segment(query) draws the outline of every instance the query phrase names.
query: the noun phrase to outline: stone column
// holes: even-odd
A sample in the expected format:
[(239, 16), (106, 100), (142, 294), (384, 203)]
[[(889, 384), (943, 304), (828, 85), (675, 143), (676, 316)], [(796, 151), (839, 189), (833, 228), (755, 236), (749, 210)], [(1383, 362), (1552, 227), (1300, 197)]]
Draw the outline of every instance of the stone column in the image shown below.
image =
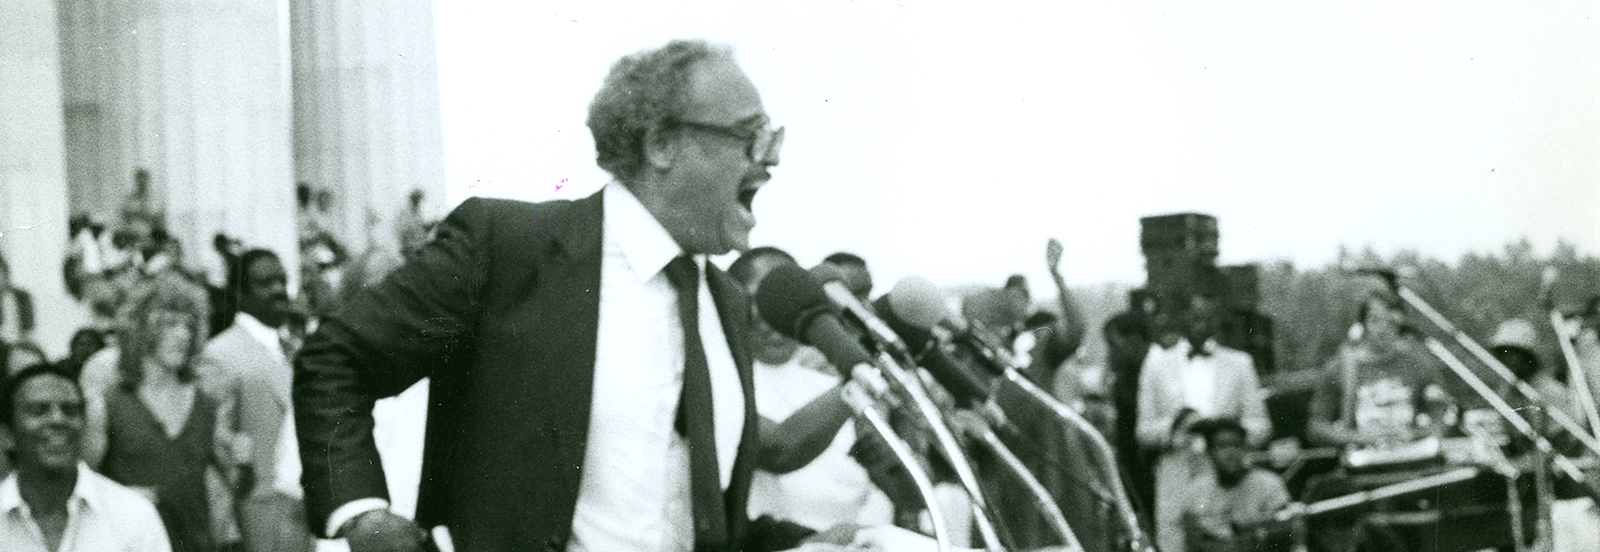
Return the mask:
[(444, 200), (443, 155), (432, 0), (397, 0), (386, 2), (365, 2), (357, 0), (290, 0), (293, 61), (295, 180), (333, 192), (329, 229), (357, 254), (372, 242), (391, 247), (395, 239), (395, 221), (413, 190), (421, 190), (425, 196), (424, 217), (443, 216), (433, 207)]
[(210, 240), (219, 231), (276, 251), (292, 264), (297, 258), (290, 122), (291, 94), (289, 89), (287, 3), (282, 0), (61, 0), (65, 106), (72, 166), (74, 210), (110, 220), (132, 185), (132, 173), (140, 167), (150, 172), (155, 204), (165, 211), (167, 228), (182, 241), (189, 266), (204, 266), (215, 259)]
[(0, 250), (10, 265), (12, 283), (32, 293), (38, 322), (33, 336), (52, 358), (64, 356), (71, 333), (88, 318), (65, 291), (61, 269), (67, 248), (67, 192), (64, 163), (60, 73), (55, 0), (16, 0), (7, 3), (5, 17), (0, 17), (0, 107), (0, 179)]

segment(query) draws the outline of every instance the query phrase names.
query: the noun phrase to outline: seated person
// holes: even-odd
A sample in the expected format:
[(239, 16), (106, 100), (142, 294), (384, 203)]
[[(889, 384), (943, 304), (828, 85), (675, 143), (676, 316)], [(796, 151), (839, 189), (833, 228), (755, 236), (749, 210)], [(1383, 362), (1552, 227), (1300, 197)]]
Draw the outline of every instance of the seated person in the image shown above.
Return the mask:
[[(1501, 323), (1489, 341), (1491, 354), (1509, 369), (1517, 378), (1533, 387), (1548, 406), (1562, 411), (1574, 420), (1585, 420), (1575, 396), (1551, 366), (1546, 366), (1540, 361), (1537, 330), (1533, 324), (1524, 319), (1510, 319)], [(1552, 525), (1561, 529), (1551, 534), (1554, 550), (1593, 550), (1600, 545), (1600, 515), (1581, 483), (1559, 476), (1553, 482), (1554, 499), (1551, 505)], [(1551, 438), (1557, 449), (1569, 456), (1583, 456), (1584, 446), (1569, 434), (1563, 432)], [(1509, 448), (1514, 452), (1530, 451), (1531, 446), (1526, 439), (1518, 437)], [(1514, 406), (1523, 406), (1507, 388), (1501, 394), (1511, 399)], [(1499, 434), (1511, 433), (1511, 429), (1500, 429)], [(1518, 409), (1524, 412), (1535, 411), (1531, 409)], [(1492, 415), (1491, 419), (1498, 420), (1498, 415)]]
[[(750, 514), (770, 515), (822, 530), (841, 524), (882, 524), (891, 521), (892, 508), (888, 499), (873, 486), (868, 474), (848, 453), (857, 437), (851, 419), (853, 412), (841, 396), (840, 377), (820, 353), (789, 338), (769, 327), (758, 315), (750, 326), (756, 408), (760, 416), (760, 461), (751, 483)], [(774, 247), (757, 247), (744, 254), (729, 267), (729, 274), (744, 284), (753, 297), (763, 277), (777, 266), (796, 263), (790, 255)]]
[(1453, 405), (1446, 387), (1455, 387), (1456, 380), (1445, 374), (1440, 363), (1428, 354), (1421, 344), (1401, 334), (1404, 312), (1397, 298), (1387, 294), (1374, 294), (1365, 299), (1359, 310), (1361, 325), (1360, 337), (1345, 342), (1326, 366), (1324, 383), (1314, 392), (1306, 435), (1315, 446), (1388, 448), (1414, 442), (1438, 434), (1443, 428), (1447, 412)]
[(1253, 467), (1246, 458), (1248, 431), (1234, 419), (1221, 418), (1197, 422), (1190, 430), (1204, 437), (1207, 458), (1212, 468), (1191, 480), (1180, 502), (1181, 515), (1188, 548), (1191, 552), (1244, 552), (1258, 550), (1288, 550), (1293, 543), (1288, 524), (1273, 524), (1272, 515), (1289, 504), (1290, 497), (1282, 479), (1274, 473)]

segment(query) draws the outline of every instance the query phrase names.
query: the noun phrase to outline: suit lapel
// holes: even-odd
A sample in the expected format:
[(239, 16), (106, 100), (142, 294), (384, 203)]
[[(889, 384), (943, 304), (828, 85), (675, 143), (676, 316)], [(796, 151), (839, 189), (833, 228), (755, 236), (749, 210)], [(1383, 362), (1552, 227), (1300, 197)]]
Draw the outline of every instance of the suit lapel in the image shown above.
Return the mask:
[(569, 487), (576, 498), (586, 447), (593, 393), (595, 348), (598, 332), (603, 234), (603, 193), (596, 193), (586, 198), (575, 201), (563, 216), (552, 221), (550, 240), (545, 251), (538, 252), (539, 286), (548, 289), (548, 303), (541, 303), (540, 335), (550, 343), (564, 345), (553, 349), (560, 352), (545, 359), (550, 370), (547, 399), (561, 406), (550, 409), (553, 424), (559, 437), (559, 465), (574, 468), (560, 470), (570, 478)]

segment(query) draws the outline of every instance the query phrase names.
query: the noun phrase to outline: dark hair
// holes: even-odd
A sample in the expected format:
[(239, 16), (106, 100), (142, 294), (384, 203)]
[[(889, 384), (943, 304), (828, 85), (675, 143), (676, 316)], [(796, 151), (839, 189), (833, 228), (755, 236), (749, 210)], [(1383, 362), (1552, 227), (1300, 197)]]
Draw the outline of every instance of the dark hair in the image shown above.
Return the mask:
[(84, 392), (82, 386), (74, 377), (62, 370), (49, 364), (35, 364), (20, 370), (7, 378), (0, 385), (0, 416), (4, 416), (0, 421), (7, 428), (15, 428), (15, 394), (22, 385), (31, 380), (42, 376), (53, 375), (69, 381), (77, 391), (80, 399), (84, 399)]
[(824, 258), (822, 262), (844, 266), (853, 266), (863, 268), (867, 268), (867, 262), (860, 256), (847, 252), (840, 251), (829, 255)]
[(1218, 436), (1224, 433), (1234, 433), (1244, 438), (1248, 438), (1248, 432), (1239, 421), (1233, 418), (1211, 418), (1198, 421), (1190, 427), (1191, 432), (1202, 436), (1208, 448), (1212, 446)]
[(1362, 298), (1358, 307), (1356, 323), (1364, 325), (1371, 309), (1371, 304), (1375, 301), (1382, 303), (1386, 309), (1404, 312), (1404, 306), (1399, 298), (1388, 293), (1374, 292)]
[(775, 247), (763, 246), (750, 249), (729, 265), (727, 271), (729, 275), (748, 285), (753, 277), (755, 261), (763, 257), (770, 257), (777, 258), (792, 264), (799, 264), (789, 253)]
[(279, 257), (275, 252), (266, 249), (254, 248), (246, 251), (237, 257), (232, 275), (230, 288), (233, 293), (237, 294), (236, 297), (241, 297), (248, 291), (249, 279), (247, 275), (248, 270), (254, 263), (267, 258), (279, 261)]
[(698, 62), (712, 58), (731, 58), (731, 51), (724, 47), (712, 46), (701, 40), (675, 40), (660, 48), (632, 54), (616, 62), (591, 103), (587, 124), (594, 138), (597, 164), (625, 185), (638, 176), (645, 166), (645, 138), (650, 130), (663, 130), (684, 113), (688, 103), (687, 92), (692, 71)]
[(1026, 328), (1031, 328), (1050, 327), (1055, 325), (1060, 318), (1053, 313), (1048, 311), (1038, 311), (1029, 316), (1024, 320), (1023, 325)]

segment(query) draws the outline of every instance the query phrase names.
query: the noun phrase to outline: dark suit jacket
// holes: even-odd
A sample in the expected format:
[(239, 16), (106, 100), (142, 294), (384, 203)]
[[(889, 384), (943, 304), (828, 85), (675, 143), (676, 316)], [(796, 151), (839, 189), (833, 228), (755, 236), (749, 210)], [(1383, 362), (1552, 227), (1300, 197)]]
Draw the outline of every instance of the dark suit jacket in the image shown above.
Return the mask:
[[(355, 498), (388, 496), (371, 432), (373, 400), (397, 394), (422, 377), (431, 377), (430, 406), (417, 519), (424, 527), (446, 524), (461, 551), (562, 550), (568, 538), (582, 474), (592, 395), (602, 258), (602, 197), (599, 193), (580, 200), (533, 204), (502, 200), (470, 199), (448, 216), (429, 245), (378, 285), (367, 289), (308, 338), (297, 359), (294, 392), (308, 519), (319, 528), (335, 508)], [(745, 514), (757, 438), (749, 350), (744, 336), (750, 313), (743, 290), (713, 266), (707, 274), (744, 389), (746, 419), (726, 503), (732, 540), (748, 550), (791, 546), (806, 531), (765, 522), (749, 523)]]

